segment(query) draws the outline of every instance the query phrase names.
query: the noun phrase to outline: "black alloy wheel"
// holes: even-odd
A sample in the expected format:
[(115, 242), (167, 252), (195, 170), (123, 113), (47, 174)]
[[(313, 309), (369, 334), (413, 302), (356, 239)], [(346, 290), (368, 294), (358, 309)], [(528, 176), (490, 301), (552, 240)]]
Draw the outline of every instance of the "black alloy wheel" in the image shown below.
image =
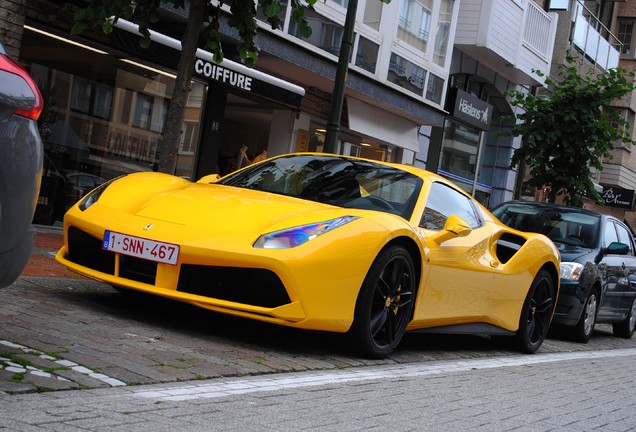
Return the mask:
[(395, 349), (403, 337), (407, 324), (411, 321), (413, 311), (416, 282), (416, 277), (413, 262), (409, 252), (403, 247), (396, 244), (383, 250), (374, 261), (362, 285), (357, 301), (353, 324), (348, 333), (351, 341), (361, 354), (373, 358), (384, 358)]
[(520, 322), (516, 337), (518, 346), (521, 351), (527, 353), (535, 353), (541, 346), (547, 335), (555, 304), (554, 291), (554, 281), (547, 270), (543, 269), (538, 272), (529, 290), (521, 312)]

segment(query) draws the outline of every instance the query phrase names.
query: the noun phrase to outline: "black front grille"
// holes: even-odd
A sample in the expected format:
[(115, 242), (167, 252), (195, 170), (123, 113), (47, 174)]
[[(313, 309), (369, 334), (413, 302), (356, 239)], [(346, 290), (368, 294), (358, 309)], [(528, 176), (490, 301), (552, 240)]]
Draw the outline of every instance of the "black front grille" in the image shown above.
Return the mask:
[(128, 279), (148, 284), (154, 285), (156, 280), (157, 262), (146, 260), (124, 255), (120, 255), (120, 261), (119, 276)]
[[(69, 260), (77, 264), (94, 270), (113, 275), (115, 274), (115, 267), (116, 253), (107, 251), (101, 248), (103, 241), (86, 233), (75, 227), (69, 227), (68, 234)], [(124, 255), (120, 255), (119, 277), (128, 279), (148, 284), (154, 285), (156, 280), (157, 263), (155, 262)]]
[(268, 270), (262, 269), (226, 267), (219, 267), (183, 264), (181, 268), (177, 291), (223, 300), (263, 307), (275, 307), (290, 303), (290, 299), (281, 281), (276, 274)]
[(115, 262), (115, 254), (102, 249), (102, 240), (94, 237), (82, 231), (75, 227), (69, 227), (68, 232), (68, 238), (69, 260), (79, 265), (86, 267), (105, 273), (114, 274)]

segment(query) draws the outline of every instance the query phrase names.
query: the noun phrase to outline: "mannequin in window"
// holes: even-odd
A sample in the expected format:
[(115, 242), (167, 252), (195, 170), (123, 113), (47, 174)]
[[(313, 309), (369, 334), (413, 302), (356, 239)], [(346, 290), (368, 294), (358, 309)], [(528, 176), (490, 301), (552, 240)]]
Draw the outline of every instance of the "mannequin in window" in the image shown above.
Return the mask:
[(252, 163), (256, 163), (264, 160), (267, 159), (267, 151), (265, 148), (263, 151), (256, 156), (254, 158), (252, 162)]
[(236, 169), (240, 169), (249, 165), (250, 165), (251, 162), (246, 153), (248, 147), (245, 145), (241, 145), (241, 146), (237, 155), (236, 165)]

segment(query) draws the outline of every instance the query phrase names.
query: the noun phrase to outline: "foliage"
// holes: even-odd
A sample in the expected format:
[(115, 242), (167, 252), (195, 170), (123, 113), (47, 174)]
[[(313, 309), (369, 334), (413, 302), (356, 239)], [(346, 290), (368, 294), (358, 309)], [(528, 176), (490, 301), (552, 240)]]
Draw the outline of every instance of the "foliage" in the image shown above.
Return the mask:
[[(90, 0), (86, 6), (75, 14), (75, 23), (71, 33), (78, 34), (91, 27), (99, 26), (106, 35), (113, 31), (113, 23), (122, 18), (137, 24), (143, 37), (140, 41), (141, 47), (147, 47), (151, 44), (149, 28), (160, 20), (158, 11), (162, 4), (166, 6), (190, 11), (195, 3), (204, 3), (205, 11), (200, 27), (200, 37), (203, 47), (213, 53), (216, 62), (220, 63), (224, 57), (222, 35), (219, 30), (223, 1), (209, 3), (205, 0), (191, 0), (190, 8), (186, 10), (185, 0)], [(231, 15), (227, 24), (238, 31), (239, 39), (237, 50), (243, 63), (249, 67), (253, 67), (258, 59), (259, 50), (255, 42), (257, 31), (255, 2), (251, 0), (233, 0), (230, 4)], [(312, 31), (304, 12), (305, 7), (312, 8), (317, 0), (291, 0), (292, 15), (303, 37), (311, 36)], [(258, 4), (261, 8), (269, 24), (275, 29), (280, 28), (281, 21), (280, 16), (282, 9), (280, 0), (259, 0)]]
[[(630, 137), (630, 125), (618, 112), (610, 107), (611, 103), (629, 94), (634, 88), (634, 73), (620, 68), (608, 70), (605, 74), (579, 76), (573, 56), (567, 55), (567, 64), (559, 65), (558, 82), (546, 77), (545, 82), (552, 92), (547, 96), (537, 95), (516, 91), (508, 92), (512, 105), (522, 108), (522, 113), (516, 115), (517, 123), (512, 130), (512, 135), (524, 137), (522, 146), (513, 153), (510, 168), (524, 162), (529, 169), (531, 177), (525, 184), (533, 189), (547, 188), (549, 202), (555, 202), (557, 197), (563, 195), (565, 204), (583, 206), (582, 196), (589, 196), (602, 203), (601, 195), (595, 190), (591, 175), (591, 169), (603, 170), (603, 158), (610, 157), (615, 144), (631, 145), (635, 143)], [(535, 71), (540, 77), (545, 76)]]

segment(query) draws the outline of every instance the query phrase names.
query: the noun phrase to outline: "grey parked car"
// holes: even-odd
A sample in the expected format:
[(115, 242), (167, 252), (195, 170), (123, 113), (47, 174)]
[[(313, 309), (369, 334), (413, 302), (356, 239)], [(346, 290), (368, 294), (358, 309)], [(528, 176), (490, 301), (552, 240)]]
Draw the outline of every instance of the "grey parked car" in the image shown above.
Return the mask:
[(586, 342), (590, 339), (596, 322), (613, 324), (613, 331), (616, 336), (629, 338), (633, 335), (636, 324), (636, 261), (634, 240), (631, 232), (626, 225), (614, 217), (579, 208), (536, 202), (514, 201), (501, 204), (492, 211), (503, 223), (519, 230), (542, 233), (549, 237), (559, 249), (561, 256), (561, 268), (560, 291), (552, 324), (561, 325), (574, 340)]
[(10, 57), (0, 41), (0, 270), (0, 287), (4, 287), (14, 282), (23, 270), (30, 256), (33, 247), (35, 231), (32, 222), (38, 198), (43, 166), (43, 145), (38, 129), (37, 120), (43, 108), (43, 100), (36, 84), (29, 74)]

